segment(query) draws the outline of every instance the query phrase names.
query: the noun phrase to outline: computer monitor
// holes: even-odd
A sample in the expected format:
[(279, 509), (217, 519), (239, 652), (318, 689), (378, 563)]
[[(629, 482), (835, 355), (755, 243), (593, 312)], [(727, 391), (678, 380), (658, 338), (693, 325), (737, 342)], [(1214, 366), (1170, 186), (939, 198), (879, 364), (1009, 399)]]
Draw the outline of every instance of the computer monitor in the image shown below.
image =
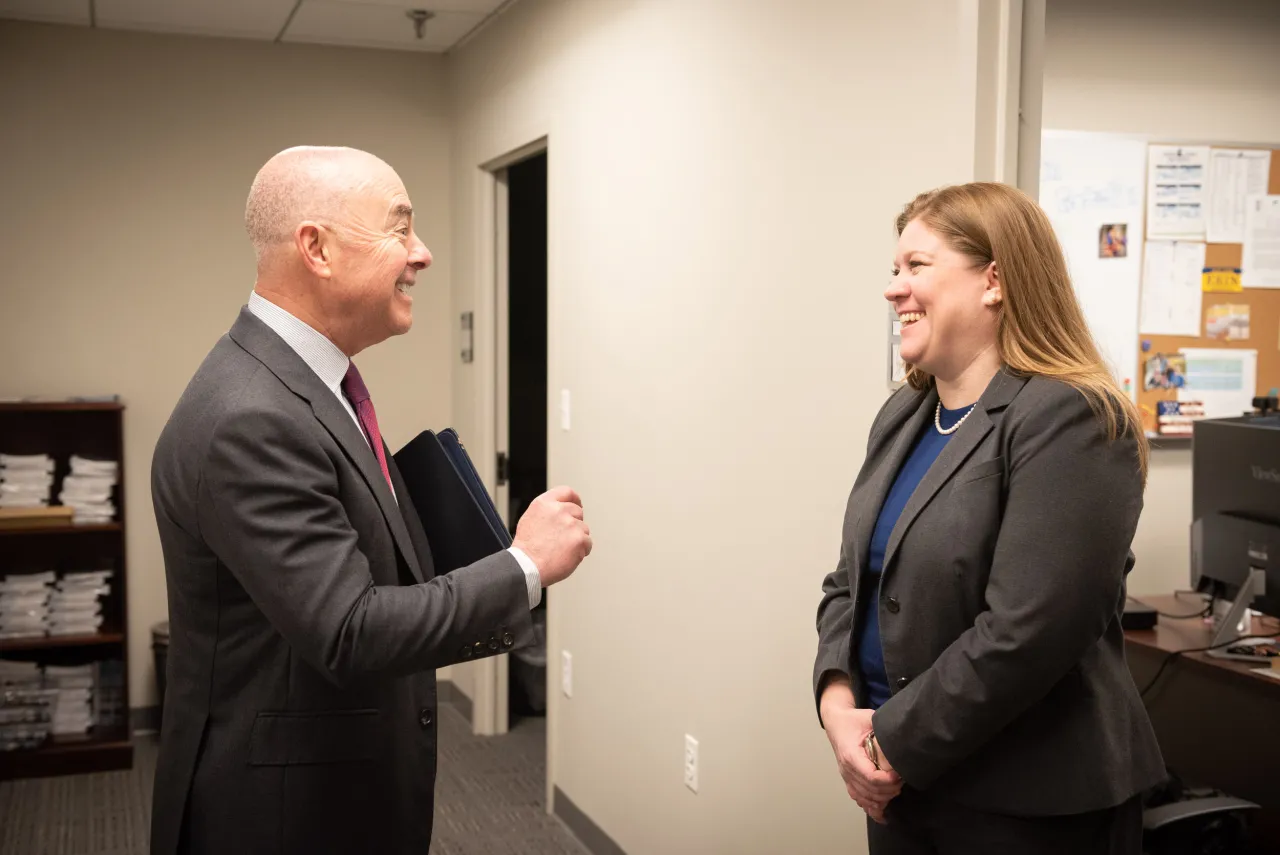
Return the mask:
[(1191, 546), (1191, 580), (1193, 589), (1233, 603), (1230, 612), (1218, 622), (1213, 643), (1220, 646), (1238, 638), (1237, 627), (1249, 608), (1280, 618), (1280, 414), (1269, 414), (1196, 421), (1193, 436), (1193, 516)]

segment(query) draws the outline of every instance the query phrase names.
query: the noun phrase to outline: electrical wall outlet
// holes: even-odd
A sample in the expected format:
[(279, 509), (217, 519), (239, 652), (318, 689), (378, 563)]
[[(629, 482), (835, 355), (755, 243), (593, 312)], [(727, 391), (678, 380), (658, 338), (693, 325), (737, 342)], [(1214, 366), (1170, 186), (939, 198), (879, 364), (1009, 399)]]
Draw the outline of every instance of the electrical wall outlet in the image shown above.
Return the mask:
[(562, 651), (562, 668), (561, 681), (563, 694), (567, 697), (571, 698), (573, 693), (572, 670), (572, 655), (567, 651)]
[(697, 793), (699, 776), (698, 771), (699, 748), (698, 741), (690, 735), (686, 734), (685, 739), (684, 764), (684, 783), (692, 792)]

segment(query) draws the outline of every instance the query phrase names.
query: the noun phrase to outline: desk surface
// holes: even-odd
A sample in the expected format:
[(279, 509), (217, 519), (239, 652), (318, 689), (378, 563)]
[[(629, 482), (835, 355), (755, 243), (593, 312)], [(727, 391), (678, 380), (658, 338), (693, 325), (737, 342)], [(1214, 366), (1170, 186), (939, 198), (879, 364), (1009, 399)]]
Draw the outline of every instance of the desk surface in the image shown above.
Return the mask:
[[(1276, 770), (1280, 768), (1280, 679), (1250, 671), (1255, 664), (1207, 657), (1204, 653), (1186, 653), (1169, 663), (1159, 680), (1143, 698), (1166, 763), (1181, 779), (1195, 786), (1210, 786), (1256, 803), (1262, 808), (1250, 819), (1255, 847), (1249, 852), (1280, 854), (1280, 788), (1276, 784)], [(1126, 632), (1126, 659), (1138, 687), (1147, 687), (1173, 652), (1210, 645), (1212, 632), (1202, 619), (1173, 619), (1161, 617), (1155, 629)], [(1165, 613), (1194, 614), (1203, 601), (1192, 595), (1139, 597), (1142, 602)], [(1280, 628), (1272, 620), (1254, 620), (1255, 633), (1280, 632)]]
[[(1182, 619), (1162, 617), (1158, 619), (1157, 627), (1151, 630), (1130, 630), (1125, 632), (1126, 642), (1156, 651), (1167, 653), (1203, 647), (1212, 643), (1212, 631), (1205, 619), (1193, 617)], [(1280, 679), (1253, 671), (1259, 664), (1216, 658), (1198, 652), (1183, 654), (1183, 659), (1237, 674), (1242, 678), (1263, 684), (1280, 694)], [(1140, 602), (1167, 614), (1189, 614), (1201, 607), (1201, 597), (1189, 594), (1179, 596), (1169, 595), (1137, 597)], [(1280, 635), (1280, 625), (1273, 618), (1253, 618), (1253, 633), (1260, 635)]]

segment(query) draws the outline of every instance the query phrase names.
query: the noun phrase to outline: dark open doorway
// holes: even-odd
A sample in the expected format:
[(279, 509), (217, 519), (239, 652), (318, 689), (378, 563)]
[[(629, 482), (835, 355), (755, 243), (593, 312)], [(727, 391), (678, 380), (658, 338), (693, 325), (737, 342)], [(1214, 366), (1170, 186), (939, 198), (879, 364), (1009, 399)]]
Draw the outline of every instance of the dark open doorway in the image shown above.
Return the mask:
[[(530, 502), (547, 489), (547, 154), (543, 152), (507, 168), (508, 210), (508, 345), (507, 349), (508, 395), (508, 457), (505, 463), (508, 502), (507, 517), (512, 530)], [(512, 718), (546, 714), (546, 612), (548, 591), (544, 591), (541, 605), (532, 613), (538, 644), (512, 654), (509, 672), (509, 712)]]

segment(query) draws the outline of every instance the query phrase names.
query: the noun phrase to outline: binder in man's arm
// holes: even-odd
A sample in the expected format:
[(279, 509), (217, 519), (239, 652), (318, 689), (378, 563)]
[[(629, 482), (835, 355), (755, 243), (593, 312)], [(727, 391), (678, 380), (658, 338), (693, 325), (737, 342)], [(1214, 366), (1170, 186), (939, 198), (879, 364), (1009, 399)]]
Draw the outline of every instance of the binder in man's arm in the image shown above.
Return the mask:
[(453, 428), (436, 434), (427, 429), (393, 455), (427, 536), (437, 571), (442, 574), (471, 564), (510, 547), (512, 539), (467, 453)]

